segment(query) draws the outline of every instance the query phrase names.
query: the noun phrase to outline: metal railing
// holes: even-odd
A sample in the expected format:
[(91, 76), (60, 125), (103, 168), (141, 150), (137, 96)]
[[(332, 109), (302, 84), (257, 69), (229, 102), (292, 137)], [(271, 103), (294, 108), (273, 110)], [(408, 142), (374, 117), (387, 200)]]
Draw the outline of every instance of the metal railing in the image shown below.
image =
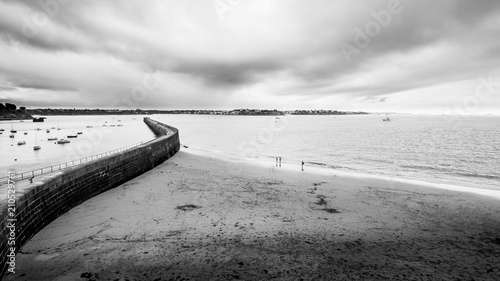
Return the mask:
[[(17, 181), (27, 179), (31, 179), (37, 176), (62, 170), (76, 166), (82, 164), (105, 157), (116, 154), (123, 151), (139, 146), (150, 141), (142, 141), (142, 142), (131, 145), (110, 151), (105, 152), (98, 154), (75, 160), (46, 167), (24, 172), (19, 173), (15, 173), (15, 177), (10, 179)], [(8, 182), (9, 176), (5, 176), (0, 178), (0, 184), (5, 184)]]

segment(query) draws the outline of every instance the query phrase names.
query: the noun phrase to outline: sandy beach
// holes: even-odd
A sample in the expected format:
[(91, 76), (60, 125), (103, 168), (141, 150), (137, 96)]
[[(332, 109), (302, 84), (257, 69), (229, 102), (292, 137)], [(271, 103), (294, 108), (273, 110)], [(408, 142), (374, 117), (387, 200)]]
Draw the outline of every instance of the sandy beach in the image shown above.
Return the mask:
[(272, 164), (257, 163), (184, 149), (160, 166), (120, 186), (91, 199), (60, 217), (35, 236), (17, 256), (16, 273), (5, 275), (5, 280), (294, 280), (500, 280), (500, 201), (493, 197), (377, 178), (355, 177), (331, 171), (314, 172), (307, 165), (302, 173), (300, 166), (279, 168)]

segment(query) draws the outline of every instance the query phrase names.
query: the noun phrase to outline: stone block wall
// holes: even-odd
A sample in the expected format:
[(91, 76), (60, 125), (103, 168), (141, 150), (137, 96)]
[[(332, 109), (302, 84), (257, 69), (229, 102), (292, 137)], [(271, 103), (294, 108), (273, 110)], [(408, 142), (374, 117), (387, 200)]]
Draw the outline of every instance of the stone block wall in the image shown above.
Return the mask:
[[(162, 163), (176, 153), (180, 148), (179, 133), (177, 129), (145, 117), (144, 121), (157, 136), (156, 139), (137, 147), (87, 163), (43, 177), (39, 181), (35, 178), (32, 184), (25, 188), (16, 190), (15, 197), (15, 210), (9, 209), (9, 202), (0, 202), (0, 254), (1, 268), (0, 277), (4, 275), (9, 267), (9, 255), (11, 247), (15, 247), (15, 253), (38, 232), (51, 222), (72, 208), (93, 197), (105, 191), (120, 185)], [(15, 232), (11, 232), (13, 223), (15, 227)], [(15, 233), (15, 239), (9, 239)], [(16, 245), (9, 245), (13, 240)], [(11, 218), (10, 213), (16, 215)]]

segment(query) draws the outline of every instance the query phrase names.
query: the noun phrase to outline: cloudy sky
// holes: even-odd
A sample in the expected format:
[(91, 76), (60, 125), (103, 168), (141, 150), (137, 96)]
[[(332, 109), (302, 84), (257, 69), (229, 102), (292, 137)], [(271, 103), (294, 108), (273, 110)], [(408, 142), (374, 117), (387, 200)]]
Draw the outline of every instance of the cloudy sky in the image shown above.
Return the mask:
[(382, 0), (347, 1), (325, 0), (194, 0), (88, 1), (66, 0), (17, 1), (0, 0), (0, 102), (13, 102), (19, 106), (36, 107), (200, 109), (266, 108), (289, 109), (328, 109), (427, 113), (500, 114), (500, 0), (444, 0), (440, 1)]

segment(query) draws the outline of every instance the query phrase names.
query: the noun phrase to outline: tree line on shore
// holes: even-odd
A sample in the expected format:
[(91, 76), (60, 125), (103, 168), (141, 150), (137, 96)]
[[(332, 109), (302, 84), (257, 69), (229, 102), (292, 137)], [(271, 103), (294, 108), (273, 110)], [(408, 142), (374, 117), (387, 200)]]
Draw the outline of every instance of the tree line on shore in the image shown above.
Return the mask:
[(31, 119), (32, 117), (27, 111), (26, 107), (22, 107), (16, 108), (18, 107), (14, 104), (10, 103), (0, 103), (0, 120), (14, 120)]
[(366, 112), (354, 111), (320, 110), (292, 110), (282, 111), (274, 109), (273, 110), (261, 109), (244, 109), (222, 110), (162, 110), (150, 109), (146, 110), (138, 109), (64, 109), (54, 109), (49, 108), (45, 109), (28, 109), (28, 112), (33, 115), (131, 115), (138, 114), (142, 115), (155, 114), (185, 114), (208, 115), (274, 115), (278, 116), (287, 114), (296, 115), (351, 115), (370, 114)]
[(75, 108), (71, 109), (51, 108), (27, 109), (24, 107), (18, 107), (14, 104), (10, 103), (0, 104), (0, 118), (4, 120), (27, 119), (33, 118), (32, 115), (44, 116), (53, 115), (137, 115), (160, 114), (187, 114), (210, 115), (244, 115), (253, 116), (266, 115), (279, 116), (287, 114), (294, 115), (341, 115), (364, 114), (369, 114), (365, 112), (357, 112), (330, 110), (292, 110), (282, 111), (274, 109), (246, 109), (220, 110), (164, 110), (150, 109), (146, 110), (140, 109), (81, 109)]

